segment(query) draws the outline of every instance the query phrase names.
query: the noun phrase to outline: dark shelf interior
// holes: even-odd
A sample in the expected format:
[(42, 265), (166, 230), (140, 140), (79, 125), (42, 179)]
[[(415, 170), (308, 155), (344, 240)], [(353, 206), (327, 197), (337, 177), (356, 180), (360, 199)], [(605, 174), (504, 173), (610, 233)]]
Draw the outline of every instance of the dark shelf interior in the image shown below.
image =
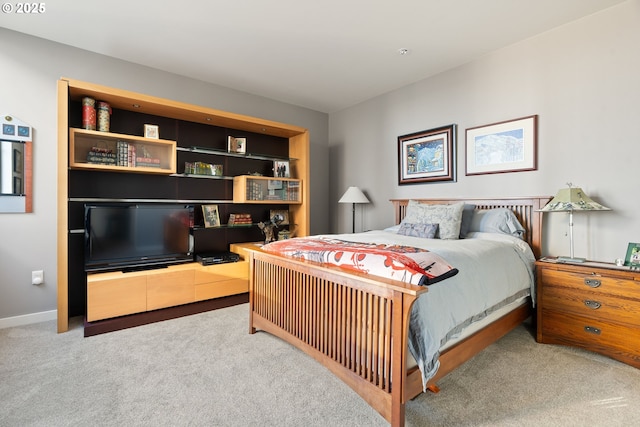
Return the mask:
[[(201, 205), (214, 203), (218, 205), (221, 223), (226, 224), (230, 213), (251, 213), (253, 223), (268, 220), (270, 210), (287, 209), (285, 204), (233, 204), (233, 181), (228, 179), (204, 179), (196, 177), (70, 169), (68, 174), (69, 252), (68, 256), (69, 280), (68, 286), (69, 316), (85, 315), (86, 293), (86, 275), (84, 268), (84, 203), (98, 204), (103, 203), (182, 203), (194, 206), (194, 254), (228, 250), (231, 243), (263, 240), (263, 236), (258, 226), (205, 228), (203, 224)], [(228, 136), (247, 137), (247, 152), (257, 155), (283, 159), (289, 157), (289, 139), (150, 115), (126, 110), (113, 109), (110, 122), (110, 132), (143, 137), (145, 124), (158, 125), (160, 138), (177, 141), (178, 147), (189, 148), (196, 146), (212, 150), (226, 150)], [(273, 176), (273, 161), (178, 150), (177, 155), (177, 173), (183, 174), (185, 162), (200, 162), (223, 165), (223, 175), (230, 176), (257, 173), (267, 176)], [(81, 101), (71, 101), (69, 107), (69, 127), (81, 128)]]

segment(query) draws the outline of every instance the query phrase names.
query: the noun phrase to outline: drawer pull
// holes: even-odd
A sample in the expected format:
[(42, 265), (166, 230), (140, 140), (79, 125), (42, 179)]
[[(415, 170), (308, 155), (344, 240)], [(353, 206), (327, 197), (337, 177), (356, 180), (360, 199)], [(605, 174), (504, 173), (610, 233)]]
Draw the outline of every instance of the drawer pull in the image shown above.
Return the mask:
[(600, 308), (601, 307), (601, 303), (597, 301), (589, 300), (583, 300), (584, 303), (588, 308), (593, 309), (595, 310)]
[(600, 335), (601, 331), (600, 329), (595, 327), (589, 326), (584, 326), (584, 330), (589, 333), (595, 334), (596, 335)]
[(600, 280), (592, 279), (586, 279), (585, 277), (584, 282), (584, 284), (592, 288), (596, 288), (600, 286), (601, 285), (601, 281)]

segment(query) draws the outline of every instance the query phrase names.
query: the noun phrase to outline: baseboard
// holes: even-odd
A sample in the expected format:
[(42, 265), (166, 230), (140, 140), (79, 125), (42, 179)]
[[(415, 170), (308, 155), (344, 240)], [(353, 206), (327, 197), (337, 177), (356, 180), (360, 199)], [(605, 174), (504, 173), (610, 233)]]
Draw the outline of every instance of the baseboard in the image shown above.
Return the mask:
[(57, 319), (57, 310), (48, 311), (24, 315), (5, 318), (0, 318), (0, 329), (18, 326), (22, 326), (46, 321), (55, 320)]

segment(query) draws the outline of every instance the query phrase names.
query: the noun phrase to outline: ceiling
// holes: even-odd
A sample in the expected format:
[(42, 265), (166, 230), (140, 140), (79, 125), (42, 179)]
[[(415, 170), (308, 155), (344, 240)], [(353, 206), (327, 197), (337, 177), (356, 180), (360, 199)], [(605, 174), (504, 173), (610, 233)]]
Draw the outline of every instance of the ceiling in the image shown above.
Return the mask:
[[(620, 3), (626, 0), (286, 0), (189, 0), (175, 3), (152, 0), (57, 0), (42, 3), (46, 8), (42, 14), (20, 14), (3, 9), (16, 3), (5, 3), (0, 17), (0, 26), (13, 30), (120, 59), (323, 112), (331, 113), (471, 61), (487, 53)], [(405, 55), (400, 54), (399, 49), (409, 49)]]

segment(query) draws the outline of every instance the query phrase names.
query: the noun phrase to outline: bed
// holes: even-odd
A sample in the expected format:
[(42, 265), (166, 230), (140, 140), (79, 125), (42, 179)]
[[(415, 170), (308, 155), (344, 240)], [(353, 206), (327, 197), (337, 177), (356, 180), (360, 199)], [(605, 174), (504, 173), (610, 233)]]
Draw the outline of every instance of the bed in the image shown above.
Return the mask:
[[(437, 286), (448, 287), (464, 279), (462, 273), (429, 286), (420, 286), (389, 278), (345, 269), (332, 265), (271, 253), (256, 247), (248, 251), (250, 270), (250, 334), (260, 330), (273, 334), (309, 354), (347, 384), (394, 426), (404, 426), (406, 402), (426, 390), (438, 391), (437, 381), (520, 324), (532, 314), (532, 294), (535, 289), (534, 282), (527, 282), (531, 292), (519, 292), (519, 296), (480, 317), (478, 321), (448, 337), (446, 342), (437, 344), (437, 370), (426, 375), (424, 371), (424, 360), (414, 358), (415, 312), (422, 306), (438, 295)], [(394, 207), (396, 227), (380, 231), (388, 234), (397, 232), (397, 226), (406, 226), (405, 215), (415, 213), (416, 205), (435, 208), (464, 205), (467, 209), (471, 207), (475, 219), (488, 212), (509, 211), (521, 225), (520, 240), (531, 248), (531, 257), (540, 257), (542, 216), (538, 211), (550, 200), (549, 196), (499, 199), (396, 199), (391, 201)], [(353, 234), (350, 240), (364, 242), (379, 232)], [(452, 253), (444, 251), (450, 257), (457, 259)], [(412, 242), (411, 238), (404, 239), (403, 243)], [(486, 234), (473, 232), (469, 236)]]

